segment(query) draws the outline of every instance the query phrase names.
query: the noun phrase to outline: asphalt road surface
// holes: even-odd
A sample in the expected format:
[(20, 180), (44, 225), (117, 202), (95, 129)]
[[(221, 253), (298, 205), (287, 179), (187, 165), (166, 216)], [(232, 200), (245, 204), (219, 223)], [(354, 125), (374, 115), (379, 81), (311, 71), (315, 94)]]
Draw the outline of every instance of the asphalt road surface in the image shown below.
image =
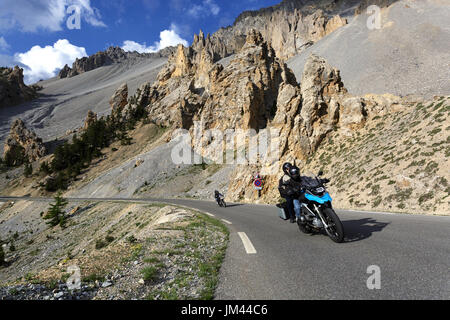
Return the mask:
[[(450, 299), (450, 217), (346, 211), (336, 211), (343, 222), (346, 235), (345, 243), (336, 244), (324, 234), (308, 235), (301, 233), (296, 225), (280, 219), (276, 207), (265, 205), (229, 204), (228, 208), (221, 208), (215, 202), (178, 199), (79, 199), (75, 200), (109, 201), (114, 200), (137, 201), (161, 201), (194, 208), (214, 216), (224, 222), (230, 230), (230, 241), (225, 260), (222, 266), (215, 299)], [(0, 200), (25, 200), (50, 201), (51, 199), (39, 199), (0, 197)], [(374, 285), (379, 288), (368, 289), (368, 283)], [(379, 283), (374, 279), (379, 275)]]

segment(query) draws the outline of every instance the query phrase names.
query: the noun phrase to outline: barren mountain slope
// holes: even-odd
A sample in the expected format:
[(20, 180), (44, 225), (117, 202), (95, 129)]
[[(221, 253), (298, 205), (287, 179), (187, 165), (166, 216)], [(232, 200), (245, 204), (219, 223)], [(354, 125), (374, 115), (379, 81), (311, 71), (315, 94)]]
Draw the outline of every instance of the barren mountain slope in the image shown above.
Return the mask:
[(343, 80), (351, 94), (360, 94), (373, 93), (377, 94), (390, 93), (398, 95), (416, 94), (431, 98), (435, 95), (444, 95), (450, 93), (450, 27), (449, 23), (450, 13), (450, 1), (426, 0), (420, 1), (402, 0), (381, 11), (382, 15), (381, 30), (370, 30), (367, 26), (368, 15), (364, 12), (356, 17), (345, 26), (320, 40), (300, 54), (288, 61), (288, 65), (294, 72), (298, 80), (302, 73), (306, 60), (312, 52), (327, 59), (330, 64), (340, 69)]
[(10, 108), (0, 109), (0, 150), (3, 150), (3, 144), (9, 132), (11, 124), (16, 118), (21, 118), (30, 129), (34, 130), (45, 142), (61, 136), (66, 132), (82, 126), (89, 109), (101, 116), (110, 113), (109, 99), (119, 86), (126, 81), (131, 96), (141, 84), (148, 81), (153, 82), (160, 69), (166, 62), (166, 58), (142, 59), (130, 60), (117, 64), (102, 67), (76, 76), (72, 78), (60, 79), (55, 78), (38, 83), (44, 88), (40, 92), (41, 96), (34, 101)]
[(337, 206), (341, 208), (354, 208), (358, 209), (424, 213), (449, 214), (450, 200), (450, 122), (449, 118), (450, 108), (450, 96), (422, 103), (415, 103), (397, 110), (375, 116), (369, 120), (366, 126), (351, 137), (346, 137), (336, 132), (332, 133), (306, 165), (304, 170), (316, 173), (321, 168), (332, 181), (330, 190)]

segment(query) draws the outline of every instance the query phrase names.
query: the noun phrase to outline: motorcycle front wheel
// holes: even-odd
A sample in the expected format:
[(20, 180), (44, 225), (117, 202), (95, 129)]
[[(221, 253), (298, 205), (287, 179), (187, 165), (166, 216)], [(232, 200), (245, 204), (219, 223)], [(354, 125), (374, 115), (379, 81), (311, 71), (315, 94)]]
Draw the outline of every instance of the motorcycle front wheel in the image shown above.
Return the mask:
[(310, 226), (309, 227), (306, 223), (302, 223), (298, 218), (297, 223), (299, 228), (301, 232), (305, 233), (306, 234), (311, 234), (312, 232), (312, 230)]
[(344, 229), (342, 223), (337, 215), (332, 208), (325, 208), (323, 211), (327, 223), (329, 228), (325, 228), (325, 230), (328, 235), (334, 242), (339, 243), (343, 242), (344, 238)]

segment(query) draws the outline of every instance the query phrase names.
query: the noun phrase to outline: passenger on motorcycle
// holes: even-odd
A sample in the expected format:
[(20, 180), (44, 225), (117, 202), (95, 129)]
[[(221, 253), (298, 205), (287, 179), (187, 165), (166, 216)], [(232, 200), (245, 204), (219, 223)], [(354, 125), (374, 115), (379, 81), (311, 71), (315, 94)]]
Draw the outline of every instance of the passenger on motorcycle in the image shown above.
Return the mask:
[(294, 166), (290, 163), (286, 163), (282, 165), (284, 174), (279, 181), (279, 190), (281, 197), (286, 199), (287, 208), (289, 213), (291, 223), (295, 223), (295, 217), (302, 219), (301, 212), (301, 204), (299, 200), (301, 189), (301, 182), (300, 171), (298, 167)]

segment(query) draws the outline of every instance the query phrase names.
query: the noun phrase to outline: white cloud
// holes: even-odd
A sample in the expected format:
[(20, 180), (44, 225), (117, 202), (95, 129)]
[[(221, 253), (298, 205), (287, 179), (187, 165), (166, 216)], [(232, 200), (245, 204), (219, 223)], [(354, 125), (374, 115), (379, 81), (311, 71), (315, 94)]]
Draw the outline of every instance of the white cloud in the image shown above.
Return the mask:
[(24, 70), (25, 82), (28, 84), (36, 82), (42, 79), (47, 79), (55, 76), (60, 69), (66, 64), (71, 64), (75, 59), (87, 56), (85, 48), (72, 45), (66, 38), (58, 41), (52, 46), (46, 46), (43, 48), (39, 46), (35, 46), (25, 53), (16, 53), (14, 57), (16, 61), (24, 65)]
[(66, 20), (69, 16), (66, 11), (68, 6), (77, 5), (80, 9), (82, 19), (89, 24), (95, 26), (102, 27), (106, 26), (102, 21), (98, 9), (92, 7), (89, 0), (1, 0), (0, 5), (0, 30), (18, 29), (25, 32), (35, 32), (39, 30), (58, 31), (62, 30), (65, 25)]
[(5, 50), (9, 49), (10, 46), (9, 45), (4, 38), (5, 37), (0, 37), (0, 51), (7, 51)]
[(171, 24), (170, 30), (164, 30), (160, 32), (160, 41), (155, 43), (151, 46), (147, 46), (146, 43), (140, 44), (134, 41), (128, 40), (124, 41), (122, 48), (126, 51), (136, 51), (140, 53), (147, 53), (156, 52), (160, 50), (169, 46), (175, 46), (181, 43), (185, 46), (188, 46), (188, 42), (182, 38), (177, 32), (177, 27), (175, 24)]
[(212, 15), (216, 16), (218, 15), (220, 11), (220, 7), (216, 4), (214, 0), (203, 0), (202, 4), (195, 4), (186, 12), (191, 16), (197, 18), (204, 16), (208, 16), (212, 14)]

